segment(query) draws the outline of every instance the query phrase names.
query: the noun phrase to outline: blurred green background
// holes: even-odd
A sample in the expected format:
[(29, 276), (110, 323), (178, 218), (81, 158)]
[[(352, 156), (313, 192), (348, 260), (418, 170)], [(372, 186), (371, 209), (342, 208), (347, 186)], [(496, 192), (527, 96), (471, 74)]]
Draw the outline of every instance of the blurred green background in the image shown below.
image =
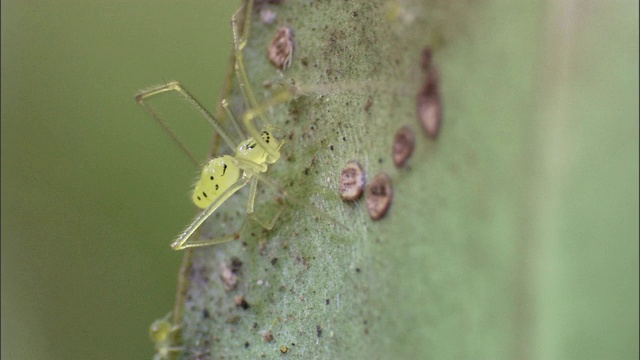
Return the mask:
[[(126, 359), (151, 358), (155, 350), (147, 335), (150, 322), (163, 316), (173, 307), (177, 273), (183, 254), (168, 247), (173, 238), (190, 220), (186, 214), (195, 213), (187, 195), (197, 170), (132, 98), (139, 89), (171, 80), (180, 80), (210, 108), (214, 109), (231, 54), (232, 38), (229, 20), (239, 1), (176, 2), (172, 1), (13, 1), (2, 1), (1, 58), (2, 122), (2, 359)], [(185, 134), (187, 143), (199, 154), (205, 156), (210, 133), (203, 121), (204, 133)], [(157, 101), (163, 105), (181, 101), (170, 97)]]

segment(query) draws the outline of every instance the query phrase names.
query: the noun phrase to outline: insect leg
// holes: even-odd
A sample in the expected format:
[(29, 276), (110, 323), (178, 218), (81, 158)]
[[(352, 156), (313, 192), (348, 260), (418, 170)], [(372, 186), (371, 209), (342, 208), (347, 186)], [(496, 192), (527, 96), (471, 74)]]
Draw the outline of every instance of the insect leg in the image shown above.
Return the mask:
[(257, 190), (257, 177), (256, 179), (255, 177), (251, 179), (249, 196), (247, 204), (247, 214), (253, 214), (254, 210), (254, 206)]
[[(246, 106), (250, 108), (257, 105), (255, 94), (249, 84), (248, 78), (244, 64), (243, 55), (244, 46), (246, 46), (249, 35), (252, 15), (253, 11), (253, 0), (248, 0), (244, 9), (240, 9), (233, 15), (231, 20), (234, 43), (235, 69), (236, 74), (244, 101)], [(244, 10), (243, 23), (243, 27), (241, 30), (238, 23), (238, 16), (241, 10)]]
[(250, 218), (260, 224), (264, 229), (271, 230), (275, 224), (278, 218), (284, 209), (282, 205), (272, 219), (266, 222), (259, 219), (254, 213), (254, 207), (255, 201), (257, 194), (257, 189), (258, 181), (256, 177), (252, 177), (250, 187), (250, 192), (249, 197), (247, 203), (247, 213)]
[[(260, 131), (256, 126), (254, 120), (257, 116), (262, 122), (262, 126), (269, 128), (272, 126), (266, 111), (276, 105), (287, 101), (293, 97), (293, 95), (287, 95), (284, 99), (282, 95), (275, 97), (282, 100), (276, 101), (273, 98), (262, 106), (258, 103), (254, 92), (250, 84), (244, 63), (243, 50), (246, 45), (249, 34), (253, 4), (253, 0), (249, 0), (246, 5), (243, 23), (242, 34), (240, 34), (240, 30), (237, 18), (240, 10), (231, 18), (234, 39), (235, 61), (235, 69), (238, 82), (245, 104), (245, 113), (252, 111), (251, 119), (244, 118), (244, 124), (246, 129), (249, 133), (268, 153), (273, 158), (278, 158), (276, 151), (266, 145), (259, 135)], [(289, 93), (288, 90), (282, 93)]]
[[(147, 104), (146, 99), (158, 94), (170, 91), (176, 91), (185, 98), (200, 111), (200, 112), (220, 135), (230, 148), (235, 149), (237, 146), (236, 142), (231, 138), (222, 125), (206, 108), (177, 81), (173, 81), (162, 85), (143, 90), (135, 96), (136, 101), (146, 109), (160, 124), (169, 134), (173, 138), (177, 141), (175, 134), (170, 129), (166, 122)], [(188, 150), (178, 141), (181, 147), (190, 158), (199, 164)]]
[(228, 101), (224, 98), (221, 102), (221, 104), (226, 113), (239, 136), (242, 140), (246, 140), (247, 138), (245, 134), (240, 127), (239, 123), (237, 119), (231, 110)]
[[(268, 110), (279, 104), (285, 103), (296, 97), (290, 90), (285, 90), (276, 94), (268, 100), (263, 102), (258, 105), (246, 110), (243, 116), (243, 123), (248, 132), (261, 147), (273, 158), (277, 159), (279, 156), (279, 152), (268, 145), (260, 135), (260, 130), (256, 127), (254, 119), (258, 116), (258, 118)], [(270, 124), (266, 124), (268, 128), (272, 128)]]
[(235, 234), (209, 239), (193, 239), (197, 231), (208, 218), (232, 195), (247, 184), (251, 178), (251, 175), (245, 174), (215, 199), (209, 207), (208, 207), (200, 214), (196, 218), (182, 234), (171, 245), (174, 250), (179, 250), (192, 247), (211, 245), (232, 240), (235, 236)]

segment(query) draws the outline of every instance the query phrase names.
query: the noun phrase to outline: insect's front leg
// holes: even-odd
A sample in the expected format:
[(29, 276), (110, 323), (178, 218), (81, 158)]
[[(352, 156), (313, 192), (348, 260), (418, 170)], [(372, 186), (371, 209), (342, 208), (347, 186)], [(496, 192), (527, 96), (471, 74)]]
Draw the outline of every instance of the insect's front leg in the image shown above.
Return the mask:
[[(253, 0), (249, 0), (244, 8), (240, 9), (233, 15), (231, 20), (234, 43), (235, 70), (239, 85), (245, 104), (249, 107), (255, 107), (257, 104), (255, 94), (250, 86), (244, 63), (243, 54), (244, 47), (245, 47), (249, 36), (251, 21), (251, 17), (253, 13)], [(244, 11), (243, 26), (244, 27), (240, 28), (238, 18), (241, 11)]]

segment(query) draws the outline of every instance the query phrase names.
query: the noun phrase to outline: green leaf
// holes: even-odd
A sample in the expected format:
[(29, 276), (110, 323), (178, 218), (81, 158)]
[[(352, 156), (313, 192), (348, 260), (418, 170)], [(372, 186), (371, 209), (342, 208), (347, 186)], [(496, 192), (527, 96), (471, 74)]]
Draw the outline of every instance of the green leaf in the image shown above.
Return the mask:
[[(276, 14), (275, 24), (262, 24), (256, 8), (245, 58), (251, 84), (261, 100), (270, 98), (273, 85), (295, 83), (305, 94), (270, 111), (276, 125), (287, 133), (282, 159), (265, 174), (298, 200), (286, 202), (284, 213), (270, 232), (249, 221), (238, 241), (194, 250), (186, 269), (182, 327), (183, 359), (208, 354), (213, 358), (421, 358), (542, 359), (631, 358), (638, 353), (638, 65), (637, 3), (508, 2), (504, 1), (430, 2), (377, 1), (361, 2), (289, 2), (262, 5)], [(352, 159), (363, 165), (368, 181), (382, 171), (391, 177), (394, 198), (386, 216), (376, 222), (370, 219), (364, 199), (348, 204), (339, 197), (340, 170)], [(428, 75), (421, 67), (423, 48), (431, 47), (443, 109), (443, 126), (436, 140), (424, 136), (416, 114), (416, 97)], [(280, 25), (287, 24), (294, 33), (295, 51), (291, 67), (281, 73), (266, 58), (267, 48)], [(403, 168), (395, 168), (391, 158), (394, 133), (405, 125), (414, 132), (415, 150)], [(276, 211), (280, 204), (268, 193), (260, 199), (258, 214)], [(224, 206), (230, 216), (245, 217), (241, 195)], [(326, 213), (348, 227), (348, 231), (322, 214)], [(318, 211), (299, 206), (299, 201), (313, 205)], [(241, 103), (235, 88), (232, 103)]]

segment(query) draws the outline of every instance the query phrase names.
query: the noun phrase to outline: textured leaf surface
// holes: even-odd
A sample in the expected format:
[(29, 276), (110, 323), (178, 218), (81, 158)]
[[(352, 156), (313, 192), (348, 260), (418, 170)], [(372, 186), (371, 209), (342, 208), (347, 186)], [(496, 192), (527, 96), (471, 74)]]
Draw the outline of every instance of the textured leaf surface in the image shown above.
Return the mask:
[[(245, 57), (252, 85), (263, 100), (272, 94), (265, 85), (291, 81), (305, 89), (306, 95), (271, 111), (274, 122), (288, 134), (282, 159), (266, 173), (297, 199), (318, 208), (347, 225), (347, 231), (318, 213), (290, 202), (271, 232), (250, 221), (237, 242), (194, 250), (189, 275), (182, 332), (185, 359), (207, 354), (214, 358), (468, 358), (502, 359), (523, 358), (625, 358), (637, 353), (638, 176), (637, 47), (637, 8), (620, 2), (601, 10), (595, 1), (581, 6), (566, 2), (544, 7), (542, 3), (508, 2), (298, 2), (289, 1), (268, 7), (278, 15), (274, 25), (262, 24), (256, 13)], [(340, 200), (338, 189), (339, 172), (351, 159), (361, 162), (369, 180), (380, 171), (389, 174), (394, 186), (393, 202), (385, 219), (371, 221), (363, 199), (351, 205)], [(416, 96), (425, 78), (420, 56), (425, 45), (432, 47), (443, 101), (443, 126), (437, 141), (424, 137), (416, 118)], [(281, 75), (266, 59), (267, 47), (280, 24), (292, 27), (296, 44), (292, 66)], [(413, 130), (417, 145), (405, 168), (397, 169), (391, 159), (393, 135), (403, 125)], [(231, 216), (245, 216), (241, 195), (224, 206)], [(276, 211), (279, 203), (268, 194), (261, 198), (259, 213)], [(226, 268), (235, 270), (236, 279), (222, 278)]]

